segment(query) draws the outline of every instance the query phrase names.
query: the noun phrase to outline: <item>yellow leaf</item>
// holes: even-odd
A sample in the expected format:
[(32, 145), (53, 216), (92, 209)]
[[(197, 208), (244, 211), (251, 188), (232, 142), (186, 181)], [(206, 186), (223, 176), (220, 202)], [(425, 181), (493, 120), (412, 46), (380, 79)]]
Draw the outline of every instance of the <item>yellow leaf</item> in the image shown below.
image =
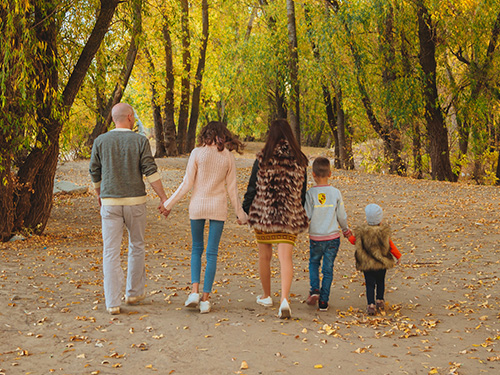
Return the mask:
[(323, 367), (323, 365), (319, 364), (317, 364), (313, 367), (316, 369), (322, 369)]
[(242, 362), (240, 366), (240, 370), (248, 369), (249, 367), (246, 361), (242, 361)]

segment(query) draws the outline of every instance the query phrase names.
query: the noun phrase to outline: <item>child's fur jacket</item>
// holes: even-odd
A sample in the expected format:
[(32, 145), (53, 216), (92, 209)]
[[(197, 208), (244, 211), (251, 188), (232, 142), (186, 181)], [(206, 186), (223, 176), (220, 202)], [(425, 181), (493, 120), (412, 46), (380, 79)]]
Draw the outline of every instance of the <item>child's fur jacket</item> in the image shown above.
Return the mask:
[(299, 165), (289, 149), (288, 142), (282, 140), (275, 148), (273, 156), (263, 165), (263, 155), (261, 151), (257, 155), (258, 169), (254, 197), (249, 210), (248, 222), (252, 228), (265, 232), (281, 232), (295, 234), (303, 232), (308, 226), (308, 221), (305, 210), (302, 204), (302, 192), (305, 182), (305, 167)]
[(356, 248), (355, 252), (356, 268), (361, 271), (371, 271), (387, 269), (394, 267), (394, 260), (390, 250), (390, 228), (387, 224), (382, 224), (374, 226), (364, 224), (355, 229), (354, 232), (356, 239)]

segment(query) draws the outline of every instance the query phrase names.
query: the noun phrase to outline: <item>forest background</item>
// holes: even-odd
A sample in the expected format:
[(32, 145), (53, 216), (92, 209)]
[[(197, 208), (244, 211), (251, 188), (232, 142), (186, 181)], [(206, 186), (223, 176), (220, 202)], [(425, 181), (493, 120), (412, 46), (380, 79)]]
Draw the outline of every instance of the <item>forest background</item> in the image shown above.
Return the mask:
[(0, 181), (0, 237), (4, 242), (17, 232), (42, 233), (50, 215), (55, 172), (59, 160), (88, 157), (94, 138), (111, 128), (110, 110), (115, 103), (125, 100), (135, 108), (140, 129), (156, 139), (156, 158), (188, 153), (195, 145), (196, 130), (209, 120), (220, 120), (244, 140), (262, 140), (271, 119), (286, 116), (303, 145), (332, 147), (335, 167), (343, 169), (363, 168), (368, 171), (455, 182), (468, 180), (481, 184), (496, 184), (500, 182), (498, 104), (500, 98), (498, 44), (500, 29), (500, 0), (409, 0), (306, 1), (280, 0), (212, 0), (130, 1), (0, 0)]

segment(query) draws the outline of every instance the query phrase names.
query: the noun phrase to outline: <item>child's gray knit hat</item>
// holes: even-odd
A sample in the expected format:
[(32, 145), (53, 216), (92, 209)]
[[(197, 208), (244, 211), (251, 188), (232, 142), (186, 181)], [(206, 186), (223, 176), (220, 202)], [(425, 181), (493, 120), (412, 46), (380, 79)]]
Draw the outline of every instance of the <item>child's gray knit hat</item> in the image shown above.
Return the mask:
[(365, 207), (365, 209), (366, 219), (368, 224), (371, 225), (379, 225), (383, 218), (383, 211), (381, 207), (379, 205), (375, 204), (370, 204)]

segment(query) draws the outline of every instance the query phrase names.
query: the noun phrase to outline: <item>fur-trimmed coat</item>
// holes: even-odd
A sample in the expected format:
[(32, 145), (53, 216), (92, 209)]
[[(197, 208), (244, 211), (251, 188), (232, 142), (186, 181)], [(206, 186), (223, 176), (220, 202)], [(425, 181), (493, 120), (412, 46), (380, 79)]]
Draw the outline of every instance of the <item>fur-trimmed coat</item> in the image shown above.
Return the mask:
[(388, 225), (384, 224), (373, 226), (365, 224), (358, 227), (353, 231), (356, 238), (356, 248), (355, 252), (356, 268), (361, 271), (372, 271), (393, 268), (395, 262), (390, 250), (390, 228)]
[(248, 222), (252, 228), (265, 232), (281, 232), (295, 234), (305, 231), (308, 226), (308, 219), (303, 205), (305, 198), (306, 186), (306, 168), (299, 165), (291, 152), (287, 141), (281, 141), (277, 145), (271, 158), (264, 165), (263, 160), (263, 153), (259, 152), (253, 167), (252, 173), (244, 199), (243, 208), (248, 214)]

